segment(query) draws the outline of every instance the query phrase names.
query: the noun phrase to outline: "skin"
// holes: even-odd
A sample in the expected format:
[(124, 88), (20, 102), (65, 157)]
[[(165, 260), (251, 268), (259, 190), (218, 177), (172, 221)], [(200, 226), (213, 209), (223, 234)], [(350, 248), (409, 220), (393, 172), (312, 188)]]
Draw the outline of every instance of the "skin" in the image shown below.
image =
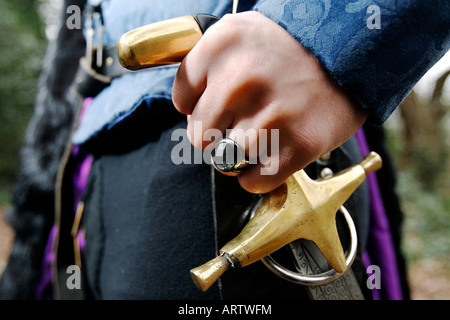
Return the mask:
[[(195, 147), (205, 149), (212, 141), (203, 138), (203, 133), (209, 129), (219, 129), (224, 135), (227, 129), (231, 129), (229, 136), (248, 152), (258, 142), (259, 136), (249, 139), (248, 143), (239, 143), (243, 137), (239, 137), (239, 129), (279, 129), (279, 154), (271, 156), (271, 161), (276, 161), (277, 173), (263, 176), (261, 171), (268, 163), (258, 163), (247, 167), (238, 177), (241, 186), (246, 190), (253, 193), (263, 193), (270, 192), (281, 184), (291, 175), (347, 141), (364, 124), (368, 114), (352, 100), (328, 75), (321, 65), (303, 46), (278, 24), (257, 12), (246, 12), (233, 15), (227, 15), (207, 30), (202, 38), (181, 63), (173, 85), (173, 102), (178, 111), (188, 116), (188, 137)], [(202, 121), (202, 135), (194, 134), (194, 121)]]

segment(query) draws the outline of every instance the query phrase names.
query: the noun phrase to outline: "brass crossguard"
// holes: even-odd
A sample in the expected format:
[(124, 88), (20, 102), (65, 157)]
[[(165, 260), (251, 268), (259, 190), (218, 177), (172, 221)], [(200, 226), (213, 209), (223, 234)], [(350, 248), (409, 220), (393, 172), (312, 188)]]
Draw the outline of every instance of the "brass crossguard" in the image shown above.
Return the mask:
[(201, 266), (191, 270), (191, 277), (198, 288), (205, 292), (228, 268), (244, 267), (265, 257), (289, 243), (298, 239), (307, 239), (313, 241), (327, 260), (333, 269), (340, 273), (344, 273), (347, 268), (344, 252), (338, 235), (335, 218), (336, 213), (356, 189), (365, 179), (366, 175), (381, 168), (382, 162), (380, 156), (373, 151), (361, 161), (361, 163), (344, 170), (329, 178), (313, 180), (302, 170), (295, 173), (284, 182), (280, 187), (265, 195), (263, 201), (252, 218), (238, 236), (225, 245), (219, 252), (219, 256)]

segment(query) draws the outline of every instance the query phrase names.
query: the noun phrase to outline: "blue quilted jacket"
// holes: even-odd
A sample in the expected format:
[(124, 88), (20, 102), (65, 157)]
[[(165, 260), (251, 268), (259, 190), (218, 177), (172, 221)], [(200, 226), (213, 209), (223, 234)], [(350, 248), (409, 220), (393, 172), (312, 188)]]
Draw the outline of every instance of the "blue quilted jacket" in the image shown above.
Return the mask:
[[(422, 75), (450, 49), (450, 2), (446, 0), (404, 0), (400, 1), (374, 0), (333, 1), (329, 0), (270, 0), (248, 1), (240, 0), (239, 11), (256, 10), (280, 24), (319, 60), (332, 77), (364, 108), (370, 111), (370, 121), (381, 125), (402, 101)], [(91, 140), (107, 138), (109, 130), (125, 122), (133, 123), (133, 117), (140, 108), (150, 110), (167, 104), (171, 99), (171, 89), (176, 68), (167, 68), (128, 74), (116, 79), (95, 98), (74, 138), (75, 145)], [(134, 0), (123, 1), (107, 0), (102, 2), (106, 33), (104, 40), (107, 44), (115, 43), (123, 33), (146, 24), (179, 16), (197, 13), (209, 13), (220, 17), (231, 12), (232, 0), (154, 0), (150, 1)], [(90, 0), (91, 4), (100, 1)]]

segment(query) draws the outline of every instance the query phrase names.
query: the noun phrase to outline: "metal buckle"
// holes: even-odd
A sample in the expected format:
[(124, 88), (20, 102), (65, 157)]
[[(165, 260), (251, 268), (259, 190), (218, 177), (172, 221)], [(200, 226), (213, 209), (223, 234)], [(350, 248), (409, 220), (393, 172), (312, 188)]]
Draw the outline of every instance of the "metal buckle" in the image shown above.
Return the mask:
[[(314, 274), (303, 274), (292, 271), (282, 266), (272, 257), (269, 255), (261, 259), (261, 260), (266, 267), (275, 274), (280, 277), (295, 284), (308, 285), (321, 285), (329, 283), (337, 279), (346, 273), (339, 273), (332, 269), (322, 273)], [(350, 233), (350, 250), (347, 251), (346, 256), (346, 263), (347, 267), (346, 271), (349, 270), (355, 258), (357, 250), (357, 234), (355, 225), (351, 216), (347, 209), (342, 205), (339, 210), (343, 215), (347, 223)]]
[[(104, 22), (100, 4), (97, 6), (88, 6), (84, 12), (86, 23), (86, 58), (89, 66), (92, 68), (94, 67), (94, 58), (95, 60), (95, 67), (99, 69), (102, 67), (103, 61), (103, 44)], [(94, 39), (96, 37), (96, 43), (94, 46)]]

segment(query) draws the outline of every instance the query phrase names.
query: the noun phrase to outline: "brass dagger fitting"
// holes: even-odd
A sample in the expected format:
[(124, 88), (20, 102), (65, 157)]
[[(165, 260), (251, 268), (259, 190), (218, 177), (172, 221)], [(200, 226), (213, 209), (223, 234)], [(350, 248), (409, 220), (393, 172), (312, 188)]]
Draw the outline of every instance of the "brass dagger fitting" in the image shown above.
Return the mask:
[(382, 162), (380, 156), (372, 151), (361, 163), (340, 172), (332, 177), (313, 180), (302, 170), (295, 173), (284, 182), (280, 187), (265, 195), (253, 218), (247, 224), (238, 236), (226, 244), (219, 252), (219, 256), (203, 265), (191, 270), (191, 276), (194, 282), (200, 290), (205, 291), (230, 267), (244, 267), (263, 258), (291, 242), (301, 238), (310, 240), (314, 242), (333, 268), (339, 273), (345, 272), (347, 267), (343, 250), (337, 231), (335, 219), (336, 213), (356, 189), (365, 179), (366, 175), (381, 168)]

